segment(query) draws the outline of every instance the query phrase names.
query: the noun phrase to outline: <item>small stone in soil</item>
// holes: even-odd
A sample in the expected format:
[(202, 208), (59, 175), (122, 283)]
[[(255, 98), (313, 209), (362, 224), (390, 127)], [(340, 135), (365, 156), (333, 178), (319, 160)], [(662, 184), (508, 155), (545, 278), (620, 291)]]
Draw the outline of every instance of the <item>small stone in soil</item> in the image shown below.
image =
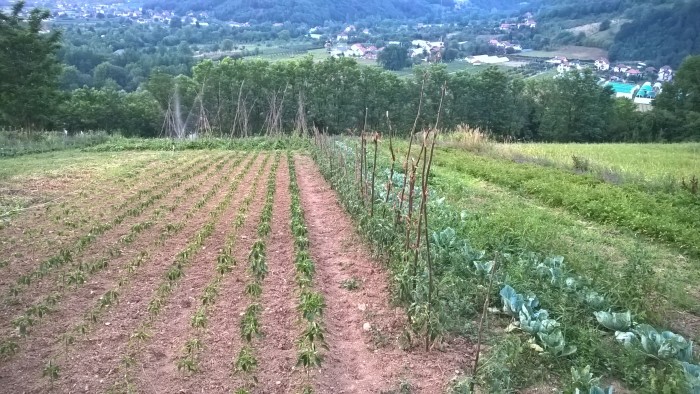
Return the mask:
[(365, 322), (363, 325), (363, 330), (365, 331), (369, 331), (371, 328), (371, 324), (369, 322)]

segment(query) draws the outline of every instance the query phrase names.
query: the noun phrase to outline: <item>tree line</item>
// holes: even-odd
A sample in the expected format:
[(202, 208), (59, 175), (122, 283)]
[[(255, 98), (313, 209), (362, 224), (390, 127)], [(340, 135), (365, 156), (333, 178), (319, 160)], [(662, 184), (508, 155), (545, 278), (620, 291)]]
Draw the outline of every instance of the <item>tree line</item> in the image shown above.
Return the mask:
[(700, 108), (696, 100), (700, 95), (698, 57), (690, 57), (682, 66), (674, 83), (666, 86), (653, 111), (641, 113), (630, 100), (614, 98), (611, 90), (598, 84), (597, 77), (588, 71), (575, 71), (550, 79), (526, 79), (490, 67), (478, 73), (461, 72), (450, 74), (444, 65), (414, 68), (413, 76), (403, 77), (376, 67), (362, 66), (352, 59), (341, 58), (315, 62), (310, 56), (293, 61), (275, 62), (226, 58), (220, 61), (204, 60), (193, 66), (190, 75), (173, 75), (154, 69), (134, 91), (127, 92), (110, 83), (100, 88), (86, 87), (65, 91), (59, 90), (60, 66), (55, 56), (60, 38), (58, 34), (39, 34), (40, 22), (46, 15), (34, 11), (25, 22), (14, 9), (13, 14), (0, 16), (0, 128), (65, 129), (70, 132), (97, 130), (150, 137), (160, 135), (185, 136), (191, 133), (230, 136), (242, 136), (306, 132), (314, 128), (332, 133), (341, 133), (365, 128), (386, 131), (390, 124), (395, 132), (407, 134), (415, 125), (418, 129), (433, 125), (440, 114), (440, 128), (451, 129), (462, 123), (479, 128), (499, 139), (518, 140), (595, 142), (612, 141), (674, 141), (699, 139)]

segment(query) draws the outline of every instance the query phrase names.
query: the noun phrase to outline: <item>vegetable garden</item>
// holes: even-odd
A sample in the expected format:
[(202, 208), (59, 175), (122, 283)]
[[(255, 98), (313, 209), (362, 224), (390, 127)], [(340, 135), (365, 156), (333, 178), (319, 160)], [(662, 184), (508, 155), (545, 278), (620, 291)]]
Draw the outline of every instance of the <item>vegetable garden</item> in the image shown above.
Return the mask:
[[(698, 262), (696, 197), (690, 193), (665, 196), (634, 185), (615, 185), (584, 174), (446, 148), (432, 129), (405, 140), (364, 131), (359, 137), (330, 137), (318, 133), (311, 140), (289, 139), (225, 143), (195, 141), (176, 147), (164, 140), (98, 145), (76, 152), (50, 153), (7, 159), (0, 181), (23, 205), (3, 212), (0, 234), (0, 387), (9, 392), (171, 392), (300, 393), (515, 392), (528, 389), (594, 393), (625, 392), (700, 393), (700, 361), (692, 346), (700, 331), (700, 296), (694, 264)], [(57, 156), (57, 168), (42, 163)]]

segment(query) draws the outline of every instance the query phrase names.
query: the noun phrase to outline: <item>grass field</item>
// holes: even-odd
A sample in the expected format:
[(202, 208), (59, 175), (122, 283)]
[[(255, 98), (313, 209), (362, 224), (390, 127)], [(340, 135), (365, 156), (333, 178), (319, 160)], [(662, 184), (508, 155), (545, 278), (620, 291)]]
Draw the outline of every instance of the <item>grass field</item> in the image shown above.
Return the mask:
[(542, 58), (551, 58), (557, 56), (563, 56), (569, 59), (588, 60), (595, 60), (601, 57), (607, 57), (607, 51), (599, 48), (579, 46), (565, 46), (553, 51), (531, 51), (519, 53), (520, 56)]
[[(92, 392), (343, 392), (426, 393), (467, 392), (472, 381), (480, 392), (576, 391), (611, 385), (619, 392), (685, 393), (697, 384), (679, 361), (699, 363), (687, 341), (700, 339), (699, 198), (684, 190), (650, 190), (633, 183), (611, 183), (590, 172), (575, 171), (565, 158), (579, 153), (595, 163), (634, 169), (653, 179), (679, 167), (694, 168), (689, 160), (698, 145), (511, 145), (492, 147), (477, 154), (454, 146), (437, 146), (426, 188), (428, 228), (420, 232), (421, 176), (416, 177), (417, 192), (402, 186), (407, 141), (393, 141), (398, 159), (392, 167), (386, 139), (378, 142), (378, 164), (373, 165), (371, 140), (366, 161), (359, 163), (357, 139), (317, 139), (313, 141), (258, 138), (238, 141), (210, 140), (187, 141), (118, 139), (83, 149), (35, 154), (0, 160), (0, 216), (0, 385), (9, 392), (67, 392), (85, 386)], [(632, 321), (601, 322), (596, 313), (631, 311)], [(484, 318), (482, 358), (475, 376), (471, 372)], [(646, 340), (626, 346), (615, 340), (615, 330)], [(654, 337), (646, 327), (678, 333)], [(518, 299), (530, 306), (510, 309)], [(521, 295), (503, 296), (508, 289)]]
[(647, 181), (663, 182), (672, 179), (679, 180), (700, 176), (700, 143), (670, 144), (531, 144), (505, 144), (499, 145), (495, 148), (507, 156), (516, 157), (520, 155), (551, 162), (556, 165), (569, 168), (574, 166), (573, 156), (583, 160), (587, 160), (590, 167), (600, 171), (617, 172), (623, 177), (629, 177)]

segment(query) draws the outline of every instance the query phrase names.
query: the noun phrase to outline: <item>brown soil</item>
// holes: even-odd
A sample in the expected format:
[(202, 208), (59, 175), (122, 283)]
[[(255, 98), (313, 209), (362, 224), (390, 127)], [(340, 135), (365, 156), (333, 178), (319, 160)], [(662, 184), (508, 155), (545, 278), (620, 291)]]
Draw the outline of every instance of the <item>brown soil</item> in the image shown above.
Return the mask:
[[(298, 181), (301, 191), (302, 203), (309, 231), (311, 254), (317, 266), (316, 285), (325, 295), (327, 305), (324, 320), (328, 330), (327, 339), (330, 348), (322, 366), (315, 376), (316, 391), (320, 393), (375, 393), (398, 389), (403, 381), (410, 384), (412, 392), (431, 393), (444, 392), (451, 379), (466, 366), (473, 355), (473, 351), (466, 343), (459, 341), (446, 344), (442, 350), (423, 351), (416, 348), (408, 352), (399, 349), (397, 340), (406, 324), (403, 311), (390, 305), (387, 273), (372, 260), (369, 253), (355, 235), (353, 222), (339, 204), (336, 195), (325, 181), (310, 158), (300, 155), (296, 160)], [(351, 291), (341, 288), (340, 283), (347, 278), (357, 278), (361, 284), (361, 289)], [(372, 326), (368, 332), (363, 329), (365, 322)]]
[[(67, 349), (58, 340), (61, 335), (84, 321), (83, 315), (95, 305), (99, 296), (116, 285), (115, 279), (125, 269), (121, 266), (103, 271), (88, 283), (60, 301), (57, 311), (44, 318), (50, 321), (36, 329), (28, 339), (21, 344), (20, 353), (0, 367), (0, 386), (10, 388), (12, 392), (40, 392), (47, 389), (47, 383), (39, 378), (44, 364), (50, 359), (56, 359), (61, 369), (61, 378), (56, 384), (58, 391), (65, 392), (75, 391), (104, 392), (107, 387), (106, 378), (117, 379), (112, 374), (118, 365), (126, 342), (134, 329), (147, 314), (145, 308), (162, 277), (164, 271), (171, 263), (175, 255), (209, 218), (209, 214), (201, 214), (186, 222), (184, 229), (167, 240), (159, 248), (151, 245), (156, 237), (144, 238), (130, 246), (136, 255), (139, 247), (147, 244), (150, 246), (148, 263), (139, 268), (137, 277), (124, 288), (120, 289), (120, 303), (110, 308), (93, 331), (83, 338), (76, 338), (76, 343)], [(202, 208), (202, 212), (209, 212), (221, 201), (227, 191), (226, 185)], [(204, 194), (216, 181), (216, 176), (202, 185)], [(184, 210), (176, 210), (172, 218), (177, 220)], [(192, 206), (196, 199), (187, 202)]]
[[(59, 205), (52, 205), (49, 215), (33, 212), (16, 219), (8, 229), (2, 240), (2, 256), (8, 256), (8, 264), (0, 278), (0, 295), (6, 294), (20, 276), (30, 273), (38, 267), (41, 262), (56, 254), (62, 248), (72, 248), (80, 237), (86, 234), (92, 226), (102, 223), (106, 220), (110, 220), (117, 214), (116, 205), (133, 195), (139, 190), (152, 184), (162, 177), (152, 177), (151, 171), (142, 173), (142, 178), (132, 186), (126, 188), (116, 184), (106, 185), (106, 194), (89, 193), (87, 198), (80, 199), (78, 203), (68, 205), (64, 208)], [(64, 225), (56, 222), (54, 216), (64, 209), (71, 209), (71, 214), (61, 216), (67, 218), (71, 215), (75, 215), (71, 222), (78, 223), (80, 218), (90, 218), (76, 228), (60, 228)], [(68, 184), (68, 189), (62, 189), (59, 194), (79, 186)], [(92, 190), (92, 185), (84, 185), (85, 190)]]
[[(229, 208), (223, 215), (210, 239), (206, 241), (207, 247), (196, 258), (190, 271), (183, 279), (171, 297), (179, 302), (169, 304), (163, 311), (154, 325), (152, 341), (140, 351), (140, 358), (133, 381), (138, 391), (142, 393), (157, 393), (194, 392), (197, 386), (207, 392), (218, 392), (219, 388), (211, 386), (205, 377), (209, 371), (208, 365), (202, 361), (201, 371), (191, 377), (185, 372), (177, 370), (176, 364), (181, 354), (186, 340), (192, 338), (194, 333), (191, 328), (190, 319), (202, 302), (198, 299), (207, 285), (216, 275), (215, 267), (217, 255), (226, 243), (227, 233), (231, 230), (238, 208), (250, 191), (255, 170), (243, 182)], [(247, 242), (237, 242), (236, 249), (248, 250), (249, 245), (255, 237), (256, 225), (262, 209), (261, 204), (252, 203), (240, 235), (241, 239)], [(236, 256), (238, 264), (235, 270), (227, 274), (225, 278), (240, 276), (240, 271), (246, 267), (244, 256)], [(264, 198), (265, 187), (259, 187), (254, 191), (255, 197), (252, 201), (258, 201)], [(217, 303), (229, 297), (231, 290), (221, 287)], [(264, 185), (271, 164), (271, 160), (261, 175), (260, 185)], [(213, 325), (214, 317), (208, 315), (207, 331), (217, 330)], [(208, 353), (214, 347), (213, 343), (204, 341), (204, 354)], [(229, 367), (230, 356), (223, 365)], [(237, 329), (237, 324), (230, 327)], [(203, 381), (197, 381), (201, 376)], [(184, 389), (192, 386), (191, 390)]]
[[(232, 373), (232, 363), (241, 347), (242, 343), (239, 327), (241, 316), (249, 302), (248, 296), (244, 293), (244, 289), (249, 280), (247, 256), (257, 237), (257, 228), (265, 197), (267, 172), (261, 178), (257, 186), (256, 194), (252, 201), (245, 223), (240, 230), (233, 253), (233, 257), (237, 263), (235, 269), (224, 278), (220, 285), (219, 296), (216, 302), (211, 308), (207, 328), (202, 338), (205, 349), (199, 360), (201, 371), (186, 379), (179, 379), (177, 387), (181, 392), (190, 393), (198, 392), (217, 393), (231, 392), (236, 388), (240, 387), (241, 383)], [(179, 347), (181, 347), (184, 339), (180, 338)], [(174, 361), (169, 365), (174, 369)]]
[[(150, 317), (146, 307), (178, 252), (211, 217), (209, 213), (222, 201), (228, 190), (227, 184), (192, 218), (187, 220), (183, 229), (160, 244), (155, 241), (165, 223), (182, 220), (181, 214), (196, 202), (197, 198), (184, 198), (176, 211), (159, 217), (155, 225), (142, 233), (133, 243), (122, 247), (124, 255), (110, 260), (110, 267), (93, 275), (85, 285), (67, 291), (53, 312), (42, 319), (27, 339), (18, 339), (19, 353), (0, 363), (0, 392), (17, 393), (47, 392), (51, 388), (48, 379), (40, 377), (48, 360), (54, 360), (60, 368), (60, 376), (53, 386), (56, 392), (106, 392), (119, 383), (128, 382), (130, 389), (148, 393), (222, 393), (242, 387), (248, 378), (231, 372), (231, 364), (243, 344), (240, 338), (240, 316), (251, 300), (243, 290), (250, 279), (247, 270), (247, 254), (257, 238), (256, 230), (263, 205), (267, 172), (263, 172), (257, 188), (252, 191), (252, 180), (263, 160), (261, 156), (243, 178), (231, 202), (215, 225), (214, 231), (170, 295), (160, 314), (152, 323), (151, 336), (137, 348), (134, 367), (125, 368), (121, 361), (128, 353), (129, 336)], [(412, 392), (425, 393), (444, 392), (449, 382), (472, 359), (473, 351), (466, 342), (452, 340), (435, 350), (426, 352), (418, 348), (408, 351), (399, 350), (398, 339), (406, 325), (403, 309), (389, 305), (388, 274), (370, 255), (355, 234), (353, 223), (309, 157), (296, 157), (298, 179), (310, 240), (311, 254), (316, 264), (315, 287), (325, 295), (327, 306), (324, 317), (329, 348), (323, 366), (310, 374), (311, 381), (317, 393), (376, 393), (399, 389), (401, 382), (410, 384)], [(280, 393), (297, 392), (306, 378), (302, 370), (295, 368), (296, 350), (294, 343), (300, 332), (295, 292), (288, 167), (284, 158), (278, 167), (271, 233), (266, 243), (268, 274), (263, 284), (261, 320), (264, 336), (252, 342), (259, 365), (255, 373), (258, 381), (253, 393)], [(204, 345), (199, 360), (199, 372), (192, 374), (178, 371), (176, 365), (185, 341), (197, 333), (190, 325), (190, 318), (199, 306), (202, 290), (215, 276), (216, 256), (226, 239), (240, 203), (250, 191), (256, 193), (244, 224), (237, 234), (234, 257), (238, 263), (233, 271), (222, 277), (216, 302), (209, 310), (207, 329), (199, 335)], [(85, 336), (76, 336), (74, 345), (65, 346), (60, 338), (85, 321), (86, 313), (97, 305), (99, 297), (126, 275), (125, 266), (141, 251), (148, 251), (148, 258), (125, 285), (119, 288), (119, 303), (108, 308)], [(85, 252), (86, 257), (99, 255), (119, 240), (122, 230), (107, 233)], [(362, 287), (353, 291), (340, 288), (340, 282), (351, 277), (358, 279)], [(186, 183), (201, 181), (203, 194), (223, 175), (219, 174), (205, 181), (198, 177)], [(52, 288), (39, 285), (36, 291), (27, 289), (27, 293), (39, 297)], [(174, 203), (177, 192), (164, 197), (163, 202)], [(13, 316), (3, 314), (3, 326)], [(133, 224), (124, 222), (119, 228), (127, 229)], [(366, 322), (373, 328), (362, 330)]]
[[(108, 258), (113, 266), (119, 267), (132, 259), (139, 251), (139, 241), (144, 240), (148, 243), (157, 238), (162, 227), (155, 225), (140, 233), (132, 244), (124, 244), (119, 242), (122, 236), (128, 234), (132, 225), (151, 218), (153, 211), (162, 203), (173, 203), (181, 192), (189, 186), (203, 182), (209, 186), (214, 185), (219, 175), (214, 173), (214, 166), (206, 174), (201, 174), (173, 190), (157, 204), (148, 208), (137, 217), (128, 217), (121, 224), (106, 232), (93, 243), (79, 256), (74, 256), (74, 263), (68, 264), (64, 267), (54, 270), (43, 278), (34, 282), (10, 303), (0, 303), (0, 330), (11, 331), (10, 321), (18, 315), (23, 313), (28, 306), (40, 303), (45, 296), (54, 292), (66, 290), (61, 279), (61, 274), (67, 272), (75, 262), (91, 263), (101, 257)], [(107, 253), (112, 248), (122, 249), (122, 255), (115, 259), (110, 259)], [(167, 213), (170, 215), (161, 219), (163, 223), (177, 219), (177, 214)], [(227, 171), (233, 170), (230, 164), (222, 170)], [(205, 182), (208, 173), (213, 175)], [(113, 268), (110, 272), (117, 272)], [(94, 279), (90, 278), (90, 282), (94, 282)]]
[(268, 274), (263, 283), (262, 304), (264, 309), (261, 318), (264, 337), (256, 343), (258, 366), (256, 374), (259, 381), (255, 392), (270, 393), (298, 393), (303, 372), (295, 368), (296, 360), (296, 348), (294, 344), (300, 332), (297, 325), (298, 315), (295, 308), (297, 298), (295, 280), (293, 237), (291, 231), (291, 198), (289, 190), (290, 179), (287, 161), (283, 158), (278, 169), (271, 232), (267, 245)]
[(15, 191), (31, 203), (16, 217), (12, 218), (6, 228), (0, 230), (0, 255), (11, 256), (8, 272), (14, 268), (13, 260), (22, 258), (40, 261), (48, 257), (63, 245), (69, 245), (88, 229), (113, 214), (116, 206), (113, 202), (120, 202), (132, 196), (139, 190), (139, 186), (152, 184), (155, 178), (164, 178), (168, 174), (158, 167), (160, 163), (148, 157), (143, 157), (130, 164), (136, 169), (136, 176), (130, 179), (121, 178), (105, 179), (96, 178), (92, 172), (81, 169), (80, 171), (68, 170), (58, 178), (45, 175), (29, 179), (10, 180), (7, 186), (0, 185), (0, 190), (10, 192)]

